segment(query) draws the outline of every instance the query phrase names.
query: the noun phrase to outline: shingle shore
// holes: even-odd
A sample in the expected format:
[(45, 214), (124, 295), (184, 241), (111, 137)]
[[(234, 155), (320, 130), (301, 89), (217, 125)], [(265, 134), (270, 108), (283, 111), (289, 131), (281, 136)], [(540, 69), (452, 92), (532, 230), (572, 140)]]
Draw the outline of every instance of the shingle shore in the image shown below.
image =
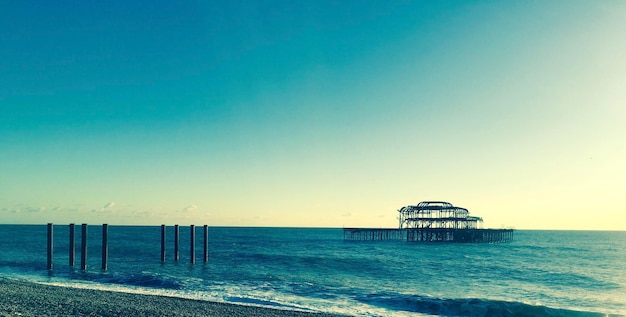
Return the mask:
[(147, 316), (243, 316), (252, 316), (329, 317), (338, 315), (312, 313), (212, 302), (162, 296), (135, 294), (54, 286), (4, 279), (0, 278), (0, 316), (20, 316), (24, 317), (35, 316), (130, 316), (134, 317)]

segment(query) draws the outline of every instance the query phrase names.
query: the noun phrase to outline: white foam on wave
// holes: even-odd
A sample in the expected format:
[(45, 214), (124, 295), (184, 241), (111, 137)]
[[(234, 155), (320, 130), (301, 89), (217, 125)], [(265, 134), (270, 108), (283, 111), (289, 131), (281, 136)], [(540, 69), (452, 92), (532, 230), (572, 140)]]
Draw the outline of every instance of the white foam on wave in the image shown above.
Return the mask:
[(128, 285), (99, 283), (94, 281), (74, 280), (70, 281), (54, 278), (43, 279), (40, 277), (22, 278), (26, 281), (53, 286), (127, 293), (147, 295), (172, 297), (232, 304), (277, 309), (310, 312), (318, 312), (378, 317), (387, 316), (394, 317), (417, 316), (429, 316), (413, 312), (403, 311), (396, 311), (359, 302), (347, 297), (329, 299), (306, 297), (282, 293), (267, 287), (255, 287), (218, 283), (202, 289), (185, 289), (181, 290), (163, 289)]

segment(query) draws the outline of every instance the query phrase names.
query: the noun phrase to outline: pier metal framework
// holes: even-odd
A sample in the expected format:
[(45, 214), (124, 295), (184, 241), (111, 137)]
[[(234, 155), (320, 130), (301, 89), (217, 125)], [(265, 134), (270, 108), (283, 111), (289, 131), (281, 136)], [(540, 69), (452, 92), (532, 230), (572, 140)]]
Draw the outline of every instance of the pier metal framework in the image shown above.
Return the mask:
[(424, 201), (414, 206), (405, 206), (398, 210), (399, 214), (399, 229), (478, 229), (483, 220), (482, 218), (469, 215), (469, 211), (465, 208), (453, 206), (451, 203), (440, 201)]
[(399, 208), (399, 224), (397, 229), (385, 228), (344, 228), (344, 240), (355, 241), (402, 240), (413, 242), (448, 242), (471, 243), (496, 243), (512, 241), (514, 233), (513, 229), (482, 229), (483, 218), (469, 215), (468, 209), (455, 206), (450, 203), (441, 201), (423, 201), (416, 205)]

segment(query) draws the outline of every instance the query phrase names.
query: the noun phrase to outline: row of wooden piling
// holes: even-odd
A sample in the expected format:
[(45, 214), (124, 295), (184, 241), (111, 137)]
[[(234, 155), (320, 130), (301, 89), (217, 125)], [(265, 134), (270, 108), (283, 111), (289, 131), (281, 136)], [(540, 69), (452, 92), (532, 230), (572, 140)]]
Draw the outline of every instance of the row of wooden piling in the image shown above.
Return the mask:
[(343, 228), (344, 240), (351, 241), (374, 241), (397, 240), (405, 240), (411, 242), (444, 242), (467, 243), (496, 243), (507, 242), (513, 240), (514, 229), (465, 229), (443, 228), (404, 228), (400, 229), (384, 228)]
[(447, 242), (470, 243), (499, 243), (508, 242), (513, 240), (514, 233), (514, 229), (464, 229), (442, 228), (407, 228), (407, 241), (414, 242)]
[[(195, 225), (190, 225), (190, 263), (195, 263)], [(166, 226), (161, 224), (161, 262), (165, 262), (166, 258)], [(203, 239), (204, 243), (203, 248), (203, 261), (204, 263), (208, 262), (208, 226), (204, 224), (203, 229)], [(179, 261), (179, 225), (174, 225), (174, 261)]]
[[(47, 223), (47, 269), (52, 271), (53, 265), (54, 237), (53, 231), (54, 226), (53, 223)], [(101, 270), (107, 270), (108, 256), (108, 224), (102, 224), (102, 253)], [(82, 231), (81, 240), (81, 270), (86, 270), (87, 266), (86, 262), (87, 260), (87, 224), (82, 224), (81, 227)], [(75, 224), (71, 223), (69, 226), (69, 266), (75, 266)]]
[[(47, 269), (52, 271), (53, 267), (54, 235), (54, 227), (53, 223), (47, 223)], [(106, 271), (108, 267), (108, 224), (102, 224), (102, 237), (101, 270)], [(87, 266), (87, 223), (81, 225), (82, 232), (81, 237), (81, 270), (86, 270)], [(75, 264), (75, 223), (69, 223), (69, 266), (73, 267)], [(190, 263), (195, 263), (195, 225), (190, 225)], [(166, 227), (163, 223), (161, 226), (161, 262), (166, 262)], [(179, 225), (174, 225), (174, 261), (179, 261)], [(204, 242), (203, 255), (203, 262), (208, 262), (208, 226), (204, 224), (204, 233), (203, 238)]]
[(389, 228), (344, 228), (343, 232), (344, 236), (344, 240), (361, 241), (374, 241), (401, 240), (405, 240), (405, 230), (401, 229)]

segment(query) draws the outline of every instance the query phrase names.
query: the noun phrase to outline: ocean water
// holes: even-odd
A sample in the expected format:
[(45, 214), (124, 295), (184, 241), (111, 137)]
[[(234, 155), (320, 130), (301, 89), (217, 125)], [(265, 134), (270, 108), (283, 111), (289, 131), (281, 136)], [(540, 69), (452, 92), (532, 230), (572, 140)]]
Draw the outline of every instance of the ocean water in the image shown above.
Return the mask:
[(180, 258), (178, 262), (173, 261), (173, 227), (167, 227), (167, 258), (165, 264), (160, 262), (160, 227), (109, 226), (109, 258), (107, 271), (101, 271), (101, 226), (89, 226), (87, 271), (80, 271), (80, 226), (76, 225), (76, 266), (68, 266), (68, 225), (54, 225), (54, 267), (52, 271), (46, 270), (46, 241), (47, 229), (45, 225), (0, 225), (0, 277), (66, 286), (174, 296), (222, 302), (309, 311), (342, 313), (361, 316), (597, 316), (626, 314), (626, 232), (574, 231), (516, 231), (513, 242), (498, 244), (409, 243), (404, 241), (367, 242), (343, 241), (342, 229), (209, 227), (209, 262), (203, 263), (202, 227), (196, 227), (196, 264), (190, 264), (189, 227), (180, 227)]

